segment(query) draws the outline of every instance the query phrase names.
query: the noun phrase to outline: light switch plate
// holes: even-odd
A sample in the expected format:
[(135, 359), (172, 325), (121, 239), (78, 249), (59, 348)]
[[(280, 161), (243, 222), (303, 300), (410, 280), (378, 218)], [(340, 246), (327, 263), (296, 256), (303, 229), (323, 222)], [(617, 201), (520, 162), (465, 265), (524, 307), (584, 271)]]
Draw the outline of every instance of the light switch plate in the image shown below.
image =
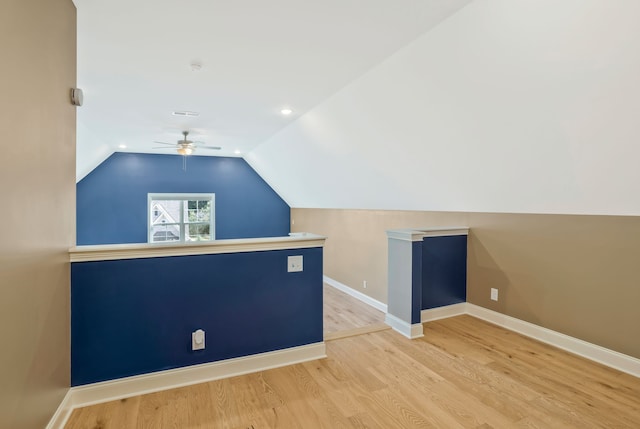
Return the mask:
[(288, 264), (287, 271), (290, 272), (302, 272), (303, 270), (303, 256), (301, 255), (297, 255), (295, 256), (288, 256)]

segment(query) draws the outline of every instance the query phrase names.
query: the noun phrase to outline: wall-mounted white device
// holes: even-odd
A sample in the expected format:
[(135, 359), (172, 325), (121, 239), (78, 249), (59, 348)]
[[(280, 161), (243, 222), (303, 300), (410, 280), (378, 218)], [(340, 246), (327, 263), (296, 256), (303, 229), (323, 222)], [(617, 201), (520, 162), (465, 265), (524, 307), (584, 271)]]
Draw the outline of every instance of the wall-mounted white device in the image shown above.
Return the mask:
[(206, 332), (201, 329), (199, 329), (193, 332), (192, 333), (192, 350), (198, 350), (205, 349), (205, 333)]
[(290, 272), (299, 272), (303, 271), (303, 256), (301, 255), (297, 255), (295, 256), (288, 256), (288, 262), (287, 271)]
[(81, 89), (77, 88), (72, 88), (70, 92), (70, 96), (72, 104), (75, 106), (82, 106), (83, 102), (83, 92)]

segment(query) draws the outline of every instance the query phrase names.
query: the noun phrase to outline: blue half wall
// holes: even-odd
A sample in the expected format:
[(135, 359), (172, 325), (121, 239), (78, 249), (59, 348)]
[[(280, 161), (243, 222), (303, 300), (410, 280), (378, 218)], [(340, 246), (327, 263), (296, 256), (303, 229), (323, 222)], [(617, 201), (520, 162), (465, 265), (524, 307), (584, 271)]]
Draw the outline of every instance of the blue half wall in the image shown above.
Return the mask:
[(287, 236), (290, 231), (290, 207), (242, 158), (222, 157), (190, 156), (187, 161), (187, 167), (184, 171), (182, 156), (153, 154), (123, 153), (116, 152), (77, 184), (77, 245), (129, 243), (147, 243), (147, 193), (215, 193), (215, 223), (216, 239)]
[[(237, 253), (130, 259), (71, 263), (71, 385), (75, 386), (192, 365), (212, 362), (323, 342), (323, 308), (322, 283), (323, 249), (319, 247)], [(191, 333), (197, 329), (206, 331), (205, 350), (191, 351)], [(304, 259), (304, 272), (287, 272), (288, 256), (301, 255)]]

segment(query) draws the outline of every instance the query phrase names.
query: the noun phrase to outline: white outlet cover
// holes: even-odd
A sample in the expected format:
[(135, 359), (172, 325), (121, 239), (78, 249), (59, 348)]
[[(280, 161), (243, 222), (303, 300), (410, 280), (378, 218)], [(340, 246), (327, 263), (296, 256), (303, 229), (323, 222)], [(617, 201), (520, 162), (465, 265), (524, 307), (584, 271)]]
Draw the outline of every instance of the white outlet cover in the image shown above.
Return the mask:
[(491, 288), (491, 300), (496, 301), (498, 301), (498, 289), (494, 288)]
[(288, 256), (288, 260), (287, 271), (290, 272), (302, 272), (303, 270), (303, 256), (301, 255), (296, 255), (294, 256)]
[(200, 350), (205, 349), (205, 333), (206, 332), (201, 329), (199, 329), (193, 332), (192, 333), (192, 350)]

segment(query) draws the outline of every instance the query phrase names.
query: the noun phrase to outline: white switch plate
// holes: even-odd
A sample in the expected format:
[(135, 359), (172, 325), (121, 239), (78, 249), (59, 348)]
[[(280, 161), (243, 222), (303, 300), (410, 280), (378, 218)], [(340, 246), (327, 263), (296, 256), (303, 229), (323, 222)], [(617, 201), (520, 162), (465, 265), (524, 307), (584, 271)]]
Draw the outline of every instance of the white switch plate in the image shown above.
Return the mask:
[(494, 288), (491, 288), (491, 300), (496, 301), (498, 301), (498, 289)]
[(288, 264), (287, 271), (290, 272), (302, 272), (303, 270), (303, 256), (301, 255), (297, 255), (295, 256), (288, 256)]
[(205, 331), (199, 329), (193, 332), (192, 333), (192, 350), (200, 350), (205, 349)]

